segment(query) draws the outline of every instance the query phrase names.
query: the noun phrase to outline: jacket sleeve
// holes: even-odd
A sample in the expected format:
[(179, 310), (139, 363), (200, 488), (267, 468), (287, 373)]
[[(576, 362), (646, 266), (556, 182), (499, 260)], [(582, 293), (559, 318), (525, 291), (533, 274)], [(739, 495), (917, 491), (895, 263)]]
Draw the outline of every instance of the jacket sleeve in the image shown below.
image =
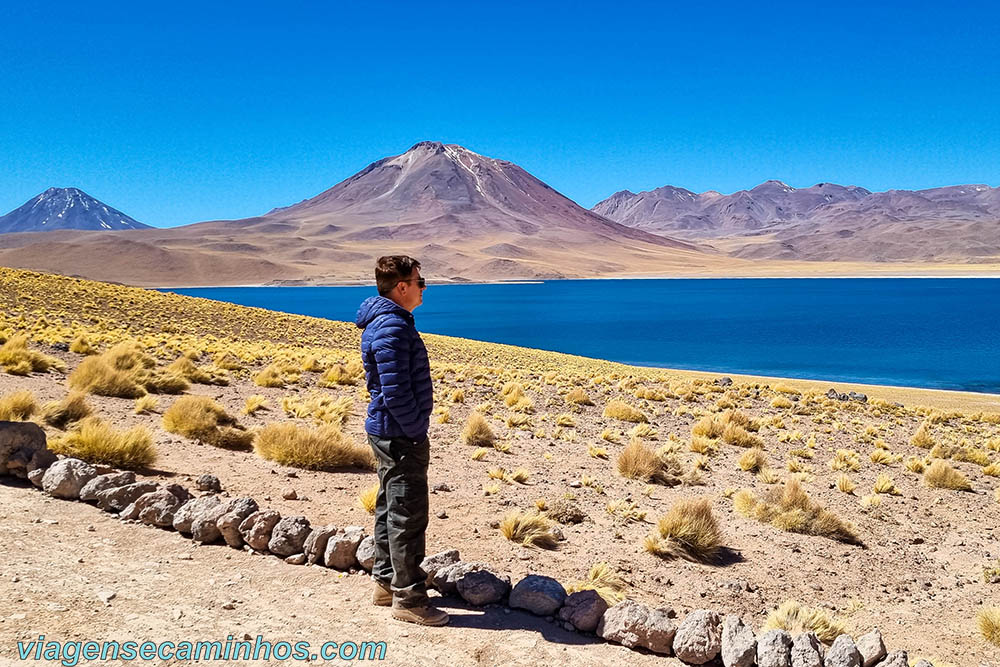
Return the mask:
[(419, 406), (413, 391), (410, 365), (409, 334), (405, 323), (391, 320), (381, 326), (372, 340), (371, 347), (375, 360), (385, 406), (408, 438), (416, 439), (424, 436)]

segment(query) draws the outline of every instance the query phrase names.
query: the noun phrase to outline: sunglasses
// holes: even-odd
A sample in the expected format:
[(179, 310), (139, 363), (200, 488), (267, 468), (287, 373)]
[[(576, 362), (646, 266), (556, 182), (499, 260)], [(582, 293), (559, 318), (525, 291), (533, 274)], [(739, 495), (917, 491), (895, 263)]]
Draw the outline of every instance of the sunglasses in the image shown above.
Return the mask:
[(399, 281), (405, 283), (413, 282), (415, 280), (417, 281), (417, 286), (421, 289), (426, 288), (426, 280), (422, 277), (417, 279), (411, 279)]

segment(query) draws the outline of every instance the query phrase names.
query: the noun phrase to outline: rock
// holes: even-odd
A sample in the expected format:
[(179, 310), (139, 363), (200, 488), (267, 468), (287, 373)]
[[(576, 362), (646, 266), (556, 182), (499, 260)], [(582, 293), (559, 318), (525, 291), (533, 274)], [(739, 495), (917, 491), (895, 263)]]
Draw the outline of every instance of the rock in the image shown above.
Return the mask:
[(629, 648), (642, 647), (654, 652), (667, 655), (671, 655), (671, 644), (675, 639), (677, 628), (676, 624), (670, 617), (672, 612), (664, 609), (652, 609), (642, 604), (630, 600), (626, 600), (607, 609), (597, 627), (597, 634), (606, 640), (618, 643)]
[(119, 518), (130, 519), (136, 519), (145, 524), (160, 527), (171, 527), (177, 509), (182, 505), (182, 501), (174, 494), (164, 489), (159, 489), (142, 495), (122, 511)]
[(28, 479), (35, 487), (42, 488), (42, 481), (45, 473), (45, 469), (38, 468), (40, 469), (33, 470), (26, 475)]
[(221, 482), (215, 475), (209, 474), (201, 474), (195, 482), (195, 487), (197, 490), (205, 492), (220, 493), (222, 490)]
[(881, 634), (877, 628), (873, 628), (870, 632), (857, 638), (856, 642), (856, 646), (862, 658), (862, 663), (863, 667), (873, 667), (880, 660), (886, 656), (886, 649)]
[(193, 521), (200, 516), (206, 511), (218, 507), (221, 503), (217, 495), (207, 495), (193, 499), (185, 503), (176, 511), (172, 525), (179, 532), (186, 535), (191, 535)]
[(242, 522), (249, 516), (260, 509), (254, 499), (249, 497), (241, 497), (227, 502), (228, 510), (217, 518), (215, 524), (226, 544), (234, 548), (243, 548), (244, 541), (239, 529)]
[(165, 486), (165, 490), (166, 490), (174, 495), (183, 503), (193, 498), (193, 495), (186, 488), (179, 484), (173, 483)]
[[(458, 563), (460, 559), (458, 550), (452, 549), (435, 554), (425, 558), (420, 565), (421, 569), (427, 573), (427, 586), (436, 588), (434, 582), (434, 578), (438, 571), (445, 567)], [(452, 590), (452, 594), (456, 592)]]
[(754, 664), (756, 657), (756, 639), (753, 631), (738, 615), (727, 615), (723, 622), (722, 629), (721, 654), (724, 667), (750, 667)]
[[(81, 490), (87, 482), (97, 476), (97, 471), (93, 466), (81, 460), (73, 458), (64, 458), (52, 464), (46, 471), (42, 479), (42, 487), (45, 492), (57, 498), (70, 499), (78, 499)], [(23, 475), (26, 479), (27, 472)]]
[(924, 659), (921, 659), (912, 666), (915, 667), (934, 667), (934, 665), (930, 662)]
[(717, 378), (714, 382), (715, 385), (720, 386), (729, 386), (733, 384), (733, 380), (727, 376), (722, 376), (724, 377)]
[(473, 605), (481, 606), (502, 601), (504, 597), (510, 590), (510, 580), (507, 575), (493, 572), (488, 569), (480, 569), (467, 573), (459, 578), (456, 583), (458, 594), (467, 602)]
[(39, 425), (31, 422), (0, 421), (0, 475), (10, 475), (25, 479), (30, 471), (37, 469), (46, 469), (57, 461), (57, 456), (47, 449), (45, 432)]
[(593, 632), (597, 627), (601, 619), (608, 608), (607, 602), (594, 590), (583, 590), (568, 595), (558, 613), (560, 619), (571, 624), (575, 629), (585, 632)]
[(586, 515), (579, 505), (573, 501), (566, 499), (560, 499), (553, 502), (545, 514), (553, 520), (563, 524), (575, 524), (583, 522), (586, 518)]
[(783, 630), (777, 629), (766, 632), (757, 639), (757, 667), (790, 667), (793, 641), (789, 633)]
[(103, 510), (109, 512), (120, 512), (126, 508), (142, 495), (157, 490), (158, 485), (151, 481), (142, 481), (123, 486), (108, 489), (98, 492), (96, 498), (98, 506)]
[(550, 577), (538, 575), (527, 575), (514, 586), (510, 593), (509, 606), (513, 608), (521, 608), (540, 616), (548, 616), (556, 613), (565, 601), (567, 594), (563, 586), (556, 580)]
[(306, 561), (306, 553), (300, 553), (289, 556), (284, 559), (286, 563), (294, 565), (303, 565)]
[(906, 651), (899, 650), (901, 651), (895, 651), (887, 655), (881, 662), (877, 663), (875, 667), (908, 667), (908, 655)]
[(461, 577), (470, 572), (482, 569), (488, 569), (488, 565), (480, 562), (459, 562), (439, 568), (432, 577), (432, 586), (444, 595), (458, 595), (457, 582)]
[(336, 533), (337, 528), (333, 524), (325, 526), (314, 527), (306, 538), (303, 548), (306, 558), (306, 562), (312, 565), (316, 564), (321, 565), (325, 565), (324, 554), (329, 538)]
[(310, 524), (307, 518), (303, 516), (282, 517), (275, 525), (267, 545), (268, 550), (279, 556), (287, 556), (302, 552), (305, 540), (311, 530)]
[(862, 667), (862, 658), (851, 636), (845, 634), (837, 637), (827, 651), (824, 660), (825, 667)]
[(446, 483), (437, 483), (431, 488), (431, 493), (444, 492), (451, 492), (452, 490), (450, 486)]
[(375, 557), (375, 544), (373, 536), (366, 536), (359, 545), (356, 554), (356, 558), (360, 566), (366, 571), (370, 573), (373, 569)]
[(346, 570), (357, 565), (356, 552), (364, 536), (364, 528), (356, 526), (349, 526), (340, 529), (333, 535), (329, 537), (324, 554), (324, 561), (327, 567), (342, 570)]
[(851, 391), (848, 394), (849, 398), (861, 402), (867, 402), (868, 397), (863, 393)]
[(677, 629), (673, 644), (674, 653), (679, 659), (690, 664), (700, 665), (713, 660), (721, 651), (721, 619), (717, 613), (707, 610), (696, 610), (687, 615)]
[(823, 663), (821, 645), (815, 634), (811, 632), (806, 632), (798, 635), (794, 640), (792, 646), (791, 661), (792, 667), (823, 667)]
[(125, 486), (136, 482), (136, 478), (135, 473), (131, 471), (123, 471), (98, 475), (85, 484), (81, 489), (79, 497), (81, 501), (96, 501), (98, 493), (105, 490)]
[(297, 491), (293, 488), (287, 488), (282, 491), (282, 497), (287, 500), (293, 500), (297, 499)]
[(267, 551), (273, 530), (281, 518), (279, 512), (272, 510), (261, 510), (250, 515), (240, 524), (239, 531), (245, 542), (253, 549), (257, 551)]

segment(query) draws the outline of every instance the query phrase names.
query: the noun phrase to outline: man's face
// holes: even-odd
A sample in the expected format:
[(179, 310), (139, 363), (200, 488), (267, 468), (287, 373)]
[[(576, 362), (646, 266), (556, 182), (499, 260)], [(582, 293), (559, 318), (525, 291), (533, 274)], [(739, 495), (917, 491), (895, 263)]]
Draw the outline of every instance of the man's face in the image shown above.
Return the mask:
[(418, 282), (421, 277), (419, 269), (415, 269), (406, 281), (402, 281), (398, 283), (396, 288), (398, 296), (397, 303), (404, 308), (411, 312), (417, 307), (422, 304), (423, 296), (423, 288), (419, 287)]

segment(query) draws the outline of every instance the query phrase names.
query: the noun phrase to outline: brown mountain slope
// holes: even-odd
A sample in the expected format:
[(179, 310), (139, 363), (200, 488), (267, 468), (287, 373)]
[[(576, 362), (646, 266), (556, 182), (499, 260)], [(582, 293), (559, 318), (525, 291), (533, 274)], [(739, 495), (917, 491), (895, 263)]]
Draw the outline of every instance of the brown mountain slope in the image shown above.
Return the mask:
[(982, 264), (1000, 262), (1000, 189), (982, 185), (963, 185), (915, 191), (895, 190), (874, 193), (860, 187), (822, 183), (800, 190), (774, 180), (726, 196), (713, 191), (697, 194), (681, 188), (666, 186), (638, 194), (622, 190), (596, 205), (592, 210), (610, 219), (647, 231), (711, 244), (737, 257), (755, 260), (954, 263)]
[(582, 208), (511, 162), (485, 157), (456, 145), (422, 141), (401, 155), (384, 158), (313, 198), (251, 219), (205, 222), (169, 229), (155, 229), (97, 234), (65, 231), (36, 234), (10, 234), (0, 237), (0, 264), (142, 285), (178, 285), (263, 283), (286, 280), (313, 283), (370, 280), (375, 257), (389, 253), (407, 253), (420, 258), (427, 276), (470, 280), (589, 277), (636, 273), (670, 273), (679, 269), (701, 272), (732, 261), (713, 249), (622, 225)]

